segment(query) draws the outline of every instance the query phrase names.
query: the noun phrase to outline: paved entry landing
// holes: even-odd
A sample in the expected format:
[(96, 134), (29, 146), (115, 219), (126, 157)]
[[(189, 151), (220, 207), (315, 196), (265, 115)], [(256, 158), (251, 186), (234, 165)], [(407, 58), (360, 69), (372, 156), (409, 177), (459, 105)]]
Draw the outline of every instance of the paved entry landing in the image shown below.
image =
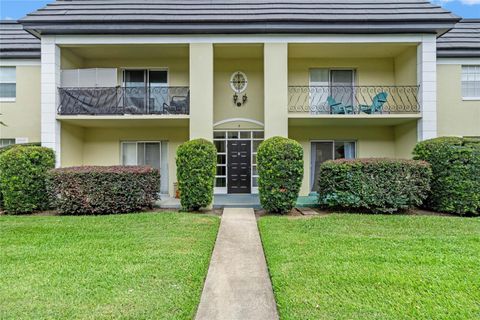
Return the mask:
[(214, 208), (260, 208), (260, 202), (258, 194), (218, 194), (214, 196), (213, 204)]
[(275, 301), (253, 209), (249, 208), (226, 208), (223, 213), (220, 227), (205, 283), (196, 317), (197, 320), (213, 320), (217, 319), (226, 320), (240, 319), (245, 320), (269, 320), (278, 319)]

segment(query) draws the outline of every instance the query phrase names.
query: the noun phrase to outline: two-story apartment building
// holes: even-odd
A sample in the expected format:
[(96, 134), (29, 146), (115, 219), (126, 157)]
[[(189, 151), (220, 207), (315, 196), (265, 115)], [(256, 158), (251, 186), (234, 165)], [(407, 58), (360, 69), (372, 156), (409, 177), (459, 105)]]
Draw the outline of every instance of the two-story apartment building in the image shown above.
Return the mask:
[[(478, 95), (480, 57), (478, 21), (457, 23), (460, 19), (442, 8), (420, 0), (384, 1), (254, 1), (102, 1), (58, 1), (30, 14), (20, 21), (24, 29), (41, 40), (41, 105), (40, 110), (41, 143), (56, 150), (58, 166), (86, 165), (147, 164), (159, 168), (162, 174), (161, 192), (172, 194), (175, 180), (175, 153), (178, 145), (190, 139), (202, 137), (213, 141), (219, 151), (215, 193), (257, 193), (256, 149), (265, 138), (278, 135), (296, 139), (304, 147), (305, 173), (301, 194), (306, 195), (315, 188), (319, 165), (327, 159), (363, 157), (388, 157), (409, 158), (415, 142), (441, 135), (459, 135), (480, 136), (480, 103)], [(232, 157), (241, 154), (245, 162), (232, 166)]]

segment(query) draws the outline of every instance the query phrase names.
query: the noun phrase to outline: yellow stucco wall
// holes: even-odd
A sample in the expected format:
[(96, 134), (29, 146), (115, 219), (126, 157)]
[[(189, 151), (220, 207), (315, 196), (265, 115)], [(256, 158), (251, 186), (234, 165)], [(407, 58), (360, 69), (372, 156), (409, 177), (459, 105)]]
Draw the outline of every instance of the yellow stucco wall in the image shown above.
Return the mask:
[(66, 125), (62, 123), (62, 157), (62, 167), (80, 165), (117, 165), (121, 164), (121, 142), (126, 141), (167, 141), (168, 145), (168, 151), (169, 193), (173, 196), (173, 183), (176, 182), (176, 166), (175, 161), (176, 151), (179, 145), (189, 139), (188, 128), (168, 127), (135, 127), (101, 128), (93, 127), (81, 128), (76, 126)]
[(60, 60), (61, 65), (61, 69), (69, 69), (84, 68), (84, 58), (83, 58), (76, 54), (69, 48), (60, 48), (61, 55)]
[(83, 159), (83, 152), (84, 136), (85, 130), (83, 127), (70, 125), (62, 122), (61, 127), (61, 167), (79, 166), (84, 164)]
[(438, 64), (437, 69), (437, 128), (439, 136), (480, 136), (480, 100), (474, 101), (463, 101), (461, 89), (461, 65), (457, 64)]
[(264, 108), (265, 130), (265, 138), (276, 136), (288, 136), (288, 43), (264, 43)]
[(191, 139), (200, 138), (204, 138), (209, 140), (213, 140), (213, 126), (214, 86), (214, 49), (212, 43), (192, 43), (190, 46), (190, 98), (190, 137)]
[[(242, 118), (255, 120), (264, 123), (264, 90), (263, 59), (231, 59), (222, 58), (215, 59), (214, 68), (214, 123), (227, 119)], [(234, 92), (230, 86), (230, 79), (232, 74), (237, 71), (241, 71), (245, 73), (248, 79), (248, 83), (246, 91), (238, 95), (240, 100), (245, 93), (248, 98), (247, 102), (239, 108), (233, 103), (233, 96)]]
[(412, 158), (412, 152), (418, 140), (417, 135), (417, 121), (412, 121), (407, 123), (395, 126), (394, 128), (395, 142), (395, 158), (401, 158), (408, 159)]
[(40, 142), (40, 90), (40, 66), (16, 66), (16, 98), (15, 102), (0, 102), (0, 108), (1, 120), (8, 126), (0, 126), (0, 139), (28, 138), (28, 142)]
[(394, 62), (393, 58), (377, 58), (373, 59), (367, 58), (290, 58), (288, 67), (289, 73), (288, 77), (289, 81), (289, 86), (304, 86), (309, 85), (309, 70), (313, 68), (348, 69), (355, 69), (356, 84), (361, 85), (376, 85), (380, 84), (389, 85), (393, 85), (395, 81), (394, 68)]
[(403, 124), (400, 129), (395, 126), (323, 126), (289, 127), (289, 138), (297, 140), (302, 146), (304, 150), (304, 175), (300, 195), (308, 195), (310, 188), (311, 142), (324, 140), (328, 141), (335, 140), (341, 140), (356, 141), (356, 155), (358, 158), (379, 157), (387, 157), (394, 158), (403, 157), (408, 158), (409, 149), (413, 147), (416, 141), (416, 129), (415, 121), (411, 123)]
[(413, 48), (409, 48), (394, 58), (394, 65), (395, 85), (417, 85), (417, 50), (414, 46)]

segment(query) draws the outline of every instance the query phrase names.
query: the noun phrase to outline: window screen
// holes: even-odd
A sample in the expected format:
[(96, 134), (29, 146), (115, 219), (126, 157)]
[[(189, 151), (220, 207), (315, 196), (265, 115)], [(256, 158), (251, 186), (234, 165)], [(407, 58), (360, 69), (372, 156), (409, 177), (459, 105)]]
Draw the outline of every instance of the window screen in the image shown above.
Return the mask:
[(14, 99), (16, 96), (16, 68), (14, 67), (0, 67), (0, 99)]
[(480, 65), (471, 65), (467, 66), (462, 66), (462, 94), (463, 98), (480, 98)]

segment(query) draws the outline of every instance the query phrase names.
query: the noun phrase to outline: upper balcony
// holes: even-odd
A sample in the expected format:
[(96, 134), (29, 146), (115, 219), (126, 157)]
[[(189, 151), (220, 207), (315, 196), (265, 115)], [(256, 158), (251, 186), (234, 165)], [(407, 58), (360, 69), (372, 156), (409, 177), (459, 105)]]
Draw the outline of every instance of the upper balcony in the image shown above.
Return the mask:
[(84, 121), (81, 125), (94, 125), (100, 121), (107, 120), (115, 121), (120, 119), (129, 120), (147, 120), (140, 123), (160, 121), (166, 125), (165, 119), (170, 124), (182, 121), (183, 125), (188, 125), (190, 110), (189, 63), (189, 44), (139, 45), (106, 45), (66, 45), (60, 47), (60, 77), (58, 87), (57, 119), (73, 122)]
[(309, 123), (316, 125), (395, 125), (400, 123), (414, 121), (421, 117), (422, 104), (419, 94), (421, 90), (418, 80), (417, 45), (410, 43), (369, 43), (328, 43), (290, 44), (288, 55), (288, 111), (291, 125), (303, 126)]
[(189, 87), (183, 86), (174, 87), (156, 86), (144, 86), (142, 87), (103, 87), (81, 88), (69, 87), (59, 88), (60, 103), (58, 107), (58, 114), (63, 116), (72, 115), (188, 115), (190, 106), (189, 91)]

